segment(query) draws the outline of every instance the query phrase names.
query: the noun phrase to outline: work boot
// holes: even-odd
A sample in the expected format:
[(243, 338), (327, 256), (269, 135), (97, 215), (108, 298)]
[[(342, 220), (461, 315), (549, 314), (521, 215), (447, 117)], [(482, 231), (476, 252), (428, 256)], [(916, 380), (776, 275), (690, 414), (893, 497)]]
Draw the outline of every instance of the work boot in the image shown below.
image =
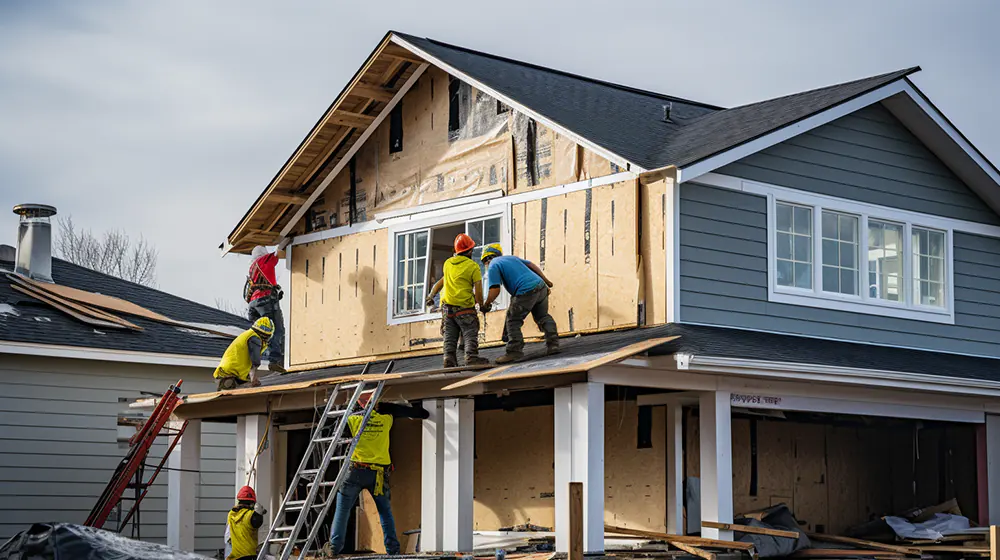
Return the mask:
[(516, 362), (524, 357), (524, 352), (508, 352), (500, 357), (496, 359), (496, 364), (503, 364)]
[(553, 355), (561, 353), (561, 352), (560, 348), (558, 344), (551, 344), (546, 346), (546, 355)]
[(280, 362), (273, 362), (268, 364), (268, 371), (273, 372), (280, 374), (284, 374), (288, 372), (287, 371)]
[(445, 356), (443, 360), (443, 368), (452, 368), (458, 366), (456, 357), (449, 356)]
[(465, 361), (467, 366), (490, 365), (490, 361), (486, 358), (476, 355), (478, 356), (468, 356)]

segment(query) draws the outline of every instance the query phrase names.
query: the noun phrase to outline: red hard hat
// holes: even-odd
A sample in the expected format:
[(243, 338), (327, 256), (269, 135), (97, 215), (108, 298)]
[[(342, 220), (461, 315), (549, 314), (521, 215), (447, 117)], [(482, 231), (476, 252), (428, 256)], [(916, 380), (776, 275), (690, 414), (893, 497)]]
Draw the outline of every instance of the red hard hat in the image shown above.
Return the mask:
[(476, 245), (472, 238), (468, 235), (464, 233), (458, 235), (455, 239), (454, 244), (454, 248), (456, 253), (462, 253), (467, 251), (473, 249)]
[(243, 486), (238, 492), (236, 497), (238, 501), (249, 501), (256, 502), (257, 500), (255, 492), (250, 486)]

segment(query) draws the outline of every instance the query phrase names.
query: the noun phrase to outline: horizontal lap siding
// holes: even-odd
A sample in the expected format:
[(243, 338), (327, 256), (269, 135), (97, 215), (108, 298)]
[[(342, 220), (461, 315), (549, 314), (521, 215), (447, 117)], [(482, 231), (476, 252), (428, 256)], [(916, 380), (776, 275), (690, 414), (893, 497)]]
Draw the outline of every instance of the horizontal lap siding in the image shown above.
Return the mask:
[(681, 187), (680, 256), (681, 321), (685, 322), (718, 325), (879, 344), (983, 355), (1000, 356), (1000, 240), (956, 232), (954, 257), (956, 325), (948, 325), (769, 302), (767, 294), (767, 238), (766, 201), (764, 197), (723, 189), (688, 183)]
[[(118, 397), (133, 399), (141, 396), (140, 391), (161, 393), (180, 377), (187, 377), (182, 387), (189, 393), (213, 390), (208, 371), (37, 358), (6, 362), (0, 368), (0, 542), (35, 522), (56, 521), (82, 523), (127, 450), (118, 441), (117, 415), (128, 407)], [(235, 426), (231, 424), (202, 423), (202, 447), (196, 517), (196, 549), (212, 556), (221, 546), (226, 513), (233, 503), (235, 460)], [(165, 543), (166, 529), (168, 471), (162, 471), (141, 505), (142, 539)], [(167, 448), (164, 438), (152, 447), (148, 463), (156, 465)], [(126, 511), (132, 504), (124, 501)]]

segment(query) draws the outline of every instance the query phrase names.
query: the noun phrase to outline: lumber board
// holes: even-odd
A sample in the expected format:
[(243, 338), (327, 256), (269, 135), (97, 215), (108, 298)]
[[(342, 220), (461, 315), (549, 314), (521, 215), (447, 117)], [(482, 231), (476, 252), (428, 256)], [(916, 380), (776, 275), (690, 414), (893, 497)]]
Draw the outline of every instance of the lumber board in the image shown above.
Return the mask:
[(395, 44), (389, 44), (384, 48), (383, 52), (386, 56), (419, 64), (425, 62), (423, 59), (404, 48)]
[(377, 118), (373, 115), (367, 115), (339, 110), (332, 115), (329, 121), (332, 124), (357, 128), (362, 128), (370, 126)]
[(307, 195), (289, 192), (281, 192), (277, 191), (270, 194), (268, 198), (274, 202), (301, 205), (305, 203), (308, 199)]
[(126, 320), (96, 308), (89, 307), (55, 295), (47, 293), (25, 282), (22, 277), (14, 276), (9, 276), (14, 282), (13, 286), (20, 289), (21, 292), (52, 305), (49, 299), (56, 301), (61, 304), (74, 310), (83, 315), (99, 321), (103, 321), (113, 323), (118, 326), (113, 328), (125, 328), (141, 332), (143, 328)]
[(754, 549), (753, 544), (744, 542), (728, 541), (690, 536), (684, 536), (613, 526), (605, 524), (605, 529), (606, 533), (613, 533), (641, 537), (650, 539), (661, 540), (670, 544), (679, 543), (692, 545), (705, 548), (720, 548), (730, 550), (735, 550), (748, 551)]
[(670, 545), (690, 554), (704, 559), (705, 560), (716, 560), (717, 558), (716, 554), (688, 544), (674, 541), (669, 541)]
[(32, 291), (17, 284), (12, 284), (12, 287), (19, 292), (39, 300), (64, 313), (86, 324), (97, 327), (117, 329), (124, 329), (127, 327), (108, 321), (100, 320), (81, 313), (55, 299), (38, 292)]
[(1000, 557), (1000, 536), (1000, 529), (995, 525), (990, 525), (989, 528), (990, 556), (991, 560), (998, 560)]
[(351, 88), (350, 95), (354, 95), (382, 102), (386, 102), (392, 99), (396, 92), (391, 91), (380, 86), (360, 83)]
[(745, 533), (751, 533), (779, 537), (798, 539), (799, 533), (792, 531), (781, 530), (751, 526), (747, 525), (722, 523), (709, 521), (702, 521), (701, 526), (705, 527)]
[(569, 506), (569, 551), (568, 560), (583, 560), (583, 484), (580, 482), (570, 482), (568, 494)]
[(860, 549), (805, 549), (797, 552), (789, 556), (789, 558), (853, 558), (857, 557), (880, 558), (904, 558), (905, 556), (899, 553), (883, 551)]
[(924, 553), (934, 553), (939, 552), (954, 553), (991, 554), (991, 547), (987, 547), (983, 546), (979, 547), (948, 545), (940, 545), (938, 546), (924, 546), (916, 547), (919, 552)]
[(853, 545), (862, 547), (908, 555), (920, 556), (920, 552), (918, 548), (894, 545), (872, 541), (834, 535), (830, 535), (817, 533), (807, 533), (808, 538), (818, 541)]

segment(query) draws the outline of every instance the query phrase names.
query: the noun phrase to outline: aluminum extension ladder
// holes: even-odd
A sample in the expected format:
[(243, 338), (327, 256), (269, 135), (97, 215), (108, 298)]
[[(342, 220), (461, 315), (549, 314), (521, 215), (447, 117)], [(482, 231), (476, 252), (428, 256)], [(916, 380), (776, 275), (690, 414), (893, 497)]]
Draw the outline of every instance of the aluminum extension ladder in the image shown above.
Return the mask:
[[(299, 466), (291, 480), (281, 504), (273, 518), (272, 524), (258, 554), (258, 560), (265, 560), (269, 555), (268, 550), (271, 544), (283, 544), (278, 560), (288, 560), (297, 544), (301, 544), (299, 559), (305, 558), (345, 479), (350, 468), (350, 460), (384, 388), (385, 379), (365, 380), (337, 384), (331, 393), (321, 416), (318, 420)], [(351, 437), (347, 422), (364, 393), (372, 393), (366, 405), (362, 407), (363, 416), (355, 436)], [(317, 448), (322, 452), (322, 460), (313, 468), (307, 468), (311, 456)], [(296, 491), (301, 481), (305, 482), (308, 490), (305, 500), (296, 500)], [(350, 396), (342, 407), (335, 404), (340, 393), (349, 391)], [(298, 512), (295, 523), (291, 525), (284, 525), (286, 513)], [(336, 469), (335, 479), (329, 480), (327, 474), (334, 465)], [(312, 511), (319, 511), (312, 523), (307, 522)], [(299, 538), (306, 525), (310, 525), (306, 538)], [(325, 494), (325, 501), (320, 501), (321, 488), (329, 490)], [(390, 361), (384, 373), (390, 373), (394, 363)], [(361, 372), (362, 377), (368, 372), (369, 364)]]

